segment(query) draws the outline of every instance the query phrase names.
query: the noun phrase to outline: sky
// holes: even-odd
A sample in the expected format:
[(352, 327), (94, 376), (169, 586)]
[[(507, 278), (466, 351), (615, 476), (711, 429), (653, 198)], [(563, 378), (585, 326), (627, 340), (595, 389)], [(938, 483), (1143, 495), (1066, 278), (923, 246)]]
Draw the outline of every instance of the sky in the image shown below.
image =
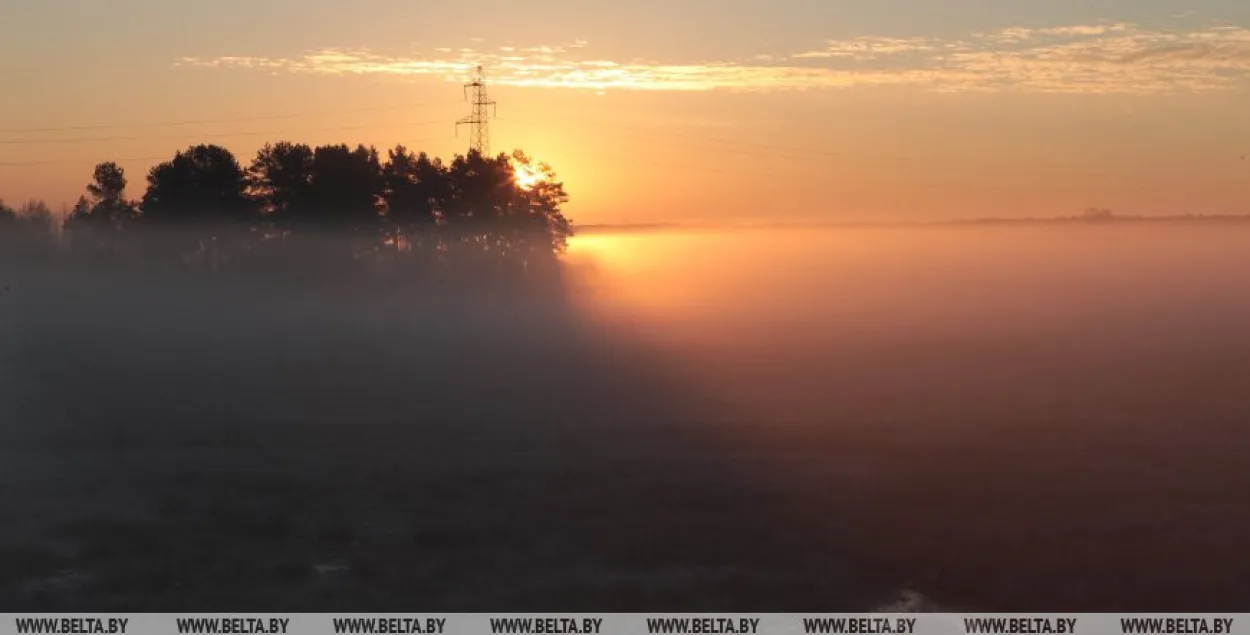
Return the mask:
[(454, 123), (469, 113), (462, 87), (474, 66), (483, 65), (498, 114), (490, 123), (492, 151), (522, 149), (553, 166), (572, 197), (567, 212), (578, 223), (861, 221), (872, 222), (1073, 215), (1093, 206), (1125, 214), (1250, 213), (1250, 4), (1240, 0), (1050, 0), (1042, 3), (1013, 0), (542, 0), (459, 3), (410, 0), (217, 0), (198, 4), (155, 0), (11, 0), (0, 4), (0, 193), (9, 205), (37, 197), (57, 208), (79, 197), (96, 161), (115, 160), (128, 170), (132, 197), (139, 198), (150, 166), (195, 143), (221, 143), (247, 164), (265, 141), (406, 146), (446, 157), (467, 150), (468, 132)]

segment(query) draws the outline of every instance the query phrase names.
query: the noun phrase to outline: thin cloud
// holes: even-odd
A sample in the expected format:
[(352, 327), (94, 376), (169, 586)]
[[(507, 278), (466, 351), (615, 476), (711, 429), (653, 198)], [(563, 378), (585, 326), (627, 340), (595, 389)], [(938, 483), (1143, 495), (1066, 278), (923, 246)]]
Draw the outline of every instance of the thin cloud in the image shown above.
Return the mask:
[(892, 38), (863, 36), (848, 40), (830, 41), (826, 48), (797, 54), (790, 57), (797, 59), (844, 59), (873, 60), (882, 58), (920, 53), (928, 53), (944, 50), (948, 43), (941, 40), (925, 38)]
[(492, 83), (511, 86), (594, 90), (679, 91), (767, 91), (848, 88), (864, 86), (915, 86), (944, 92), (994, 91), (1102, 93), (1149, 93), (1226, 90), (1245, 86), (1250, 74), (1250, 29), (1228, 24), (1184, 31), (1147, 29), (1124, 23), (1035, 28), (1014, 27), (957, 38), (899, 38), (866, 36), (827, 42), (822, 48), (788, 55), (771, 53), (756, 55), (744, 62), (727, 61), (689, 64), (587, 58), (588, 43), (581, 39), (566, 45), (496, 48), (495, 52), (466, 48), (455, 51), (442, 47), (424, 55), (390, 55), (366, 49), (324, 49), (289, 58), (246, 57), (182, 58), (177, 66), (335, 75), (431, 76), (461, 82), (476, 65), (487, 67)]
[(283, 70), (287, 72), (332, 75), (364, 75), (373, 74), (416, 77), (429, 76), (460, 82), (479, 65), (489, 68), (491, 83), (509, 86), (600, 90), (688, 91), (730, 90), (754, 91), (849, 87), (859, 84), (905, 84), (919, 80), (909, 72), (890, 71), (873, 74), (864, 72), (802, 67), (723, 64), (675, 65), (648, 62), (622, 63), (609, 60), (560, 60), (550, 53), (502, 55), (462, 52), (456, 59), (388, 56), (365, 51), (322, 50), (291, 58), (226, 57), (209, 59), (189, 57), (178, 60), (178, 67), (230, 68)]

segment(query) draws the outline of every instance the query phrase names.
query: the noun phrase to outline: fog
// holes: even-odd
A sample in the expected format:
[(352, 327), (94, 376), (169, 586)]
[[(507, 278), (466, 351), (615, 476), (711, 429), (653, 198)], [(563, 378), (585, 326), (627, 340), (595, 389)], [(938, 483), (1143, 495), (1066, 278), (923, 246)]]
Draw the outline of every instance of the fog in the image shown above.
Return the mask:
[(1250, 345), (1250, 226), (1169, 222), (587, 234), (574, 239), (558, 279), (538, 290), (320, 280), (94, 270), (23, 263), (4, 272), (0, 508), (21, 511), (0, 533), (1, 610), (415, 610), (444, 611), (579, 610), (862, 610), (891, 601), (901, 589), (918, 590), (942, 606), (997, 610), (1237, 610), (1250, 604), (1240, 540), (1247, 530)]
[(959, 606), (1024, 610), (1148, 610), (1245, 607), (1249, 600), (1238, 544), (1250, 522), (1240, 503), (1250, 491), (1250, 401), (1244, 397), (1250, 365), (1250, 228), (1236, 224), (1165, 222), (1103, 225), (1068, 224), (702, 233), (589, 237), (573, 254), (604, 263), (596, 272), (604, 296), (620, 300), (608, 314), (629, 314), (668, 350), (687, 389), (718, 405), (699, 421), (708, 437), (730, 438), (745, 455), (735, 466), (745, 481), (771, 480), (794, 508), (794, 524), (822, 516), (840, 518), (838, 540), (866, 577), (889, 572)]

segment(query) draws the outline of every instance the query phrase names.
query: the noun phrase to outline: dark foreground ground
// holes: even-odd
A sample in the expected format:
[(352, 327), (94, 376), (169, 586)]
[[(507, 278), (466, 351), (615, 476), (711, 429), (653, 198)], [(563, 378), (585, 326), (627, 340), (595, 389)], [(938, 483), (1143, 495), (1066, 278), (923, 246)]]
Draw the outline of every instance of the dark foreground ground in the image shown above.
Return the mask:
[(7, 301), (5, 408), (0, 435), (0, 610), (290, 611), (759, 610), (850, 608), (878, 601), (891, 590), (855, 584), (830, 541), (834, 518), (813, 512), (814, 524), (788, 525), (779, 499), (728, 472), (736, 457), (680, 423), (689, 404), (647, 355), (586, 323), (557, 298), (494, 298), (367, 291), (345, 287), (298, 292), (264, 284), (231, 285), (81, 274), (16, 277)]
[[(1250, 611), (1250, 396), (1250, 232), (1003, 232), (857, 235), (782, 245), (785, 253), (819, 253), (824, 260), (729, 272), (727, 263), (660, 270), (626, 295), (663, 306), (646, 326), (554, 296), (412, 293), (350, 285), (300, 291), (286, 284), (212, 284), (165, 279), (49, 276), (15, 278), (3, 304), (0, 374), (0, 610), (302, 611), (842, 611), (874, 608), (913, 588), (945, 607), (1013, 611)], [(760, 241), (708, 246), (722, 255)], [(629, 253), (662, 249), (653, 239)]]

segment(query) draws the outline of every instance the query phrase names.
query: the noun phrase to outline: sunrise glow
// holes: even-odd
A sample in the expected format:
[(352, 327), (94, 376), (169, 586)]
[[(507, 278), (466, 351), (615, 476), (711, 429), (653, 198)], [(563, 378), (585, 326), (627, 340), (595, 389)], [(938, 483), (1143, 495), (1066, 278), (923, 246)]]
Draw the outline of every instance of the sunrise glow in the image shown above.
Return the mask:
[(285, 633), (882, 634), (1228, 634), (1249, 600), (1250, 401), (1250, 0), (562, 0), (463, 3), (408, 0), (0, 0), (0, 507), (14, 510), (0, 528), (0, 633)]
[[(562, 0), (540, 6), (498, 7), (488, 24), (463, 20), (457, 7), (386, 2), (375, 11), (345, 12), (333, 3), (314, 1), (304, 29), (291, 30), (282, 12), (262, 13), (243, 24), (218, 24), (208, 17), (137, 13), (139, 24), (165, 36), (108, 48), (88, 44), (114, 28), (129, 28), (125, 9), (69, 19), (58, 32), (69, 48), (46, 48), (41, 38), (0, 43), (8, 59), (34, 59), (27, 71), (8, 78), (6, 94), (30, 96), (0, 103), (0, 193), (8, 202), (43, 199), (55, 210), (73, 205), (96, 162), (114, 160), (139, 184), (153, 165), (193, 143), (221, 144), (247, 163), (266, 142), (369, 145), (382, 152), (399, 144), (447, 161), (470, 150), (470, 132), (455, 122), (471, 119), (473, 71), (481, 65), (489, 93), (489, 143), (492, 154), (523, 150), (548, 160), (571, 197), (565, 212), (580, 223), (765, 222), (883, 222), (1067, 216), (1093, 206), (1136, 215), (1235, 214), (1250, 211), (1250, 122), (1243, 104), (1250, 89), (1250, 9), (1231, 0), (1163, 1), (1105, 12), (1099, 5), (1007, 6), (989, 13), (969, 4), (918, 0), (902, 12), (874, 3), (797, 2), (780, 7), (756, 0), (725, 6), (697, 2), (662, 18), (645, 7), (583, 5)], [(0, 22), (29, 35), (57, 19), (53, 4), (20, 3), (0, 11)], [(515, 184), (529, 190), (545, 178), (537, 166), (517, 169)], [(213, 16), (251, 11), (245, 0), (222, 0)], [(136, 77), (123, 98), (112, 96), (110, 77)], [(413, 32), (411, 24), (440, 25)]]
[(514, 178), (517, 186), (525, 190), (529, 190), (542, 181), (545, 177), (541, 172), (529, 165), (516, 165), (514, 168)]

